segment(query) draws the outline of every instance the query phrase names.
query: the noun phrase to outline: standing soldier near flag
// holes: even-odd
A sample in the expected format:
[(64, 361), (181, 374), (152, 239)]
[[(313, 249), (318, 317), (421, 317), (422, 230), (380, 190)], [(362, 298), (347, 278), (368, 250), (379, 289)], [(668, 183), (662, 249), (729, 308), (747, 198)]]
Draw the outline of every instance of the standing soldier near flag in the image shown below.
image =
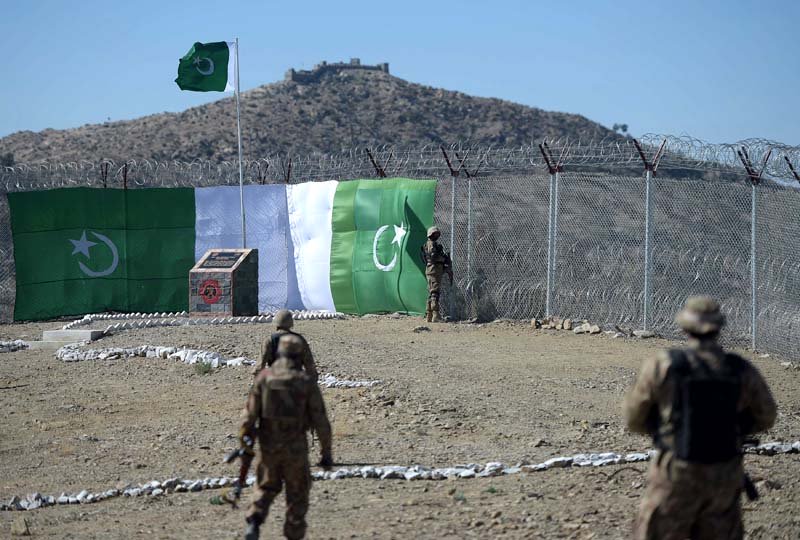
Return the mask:
[(452, 285), (453, 279), (452, 262), (449, 254), (445, 253), (444, 248), (437, 242), (441, 234), (437, 226), (428, 228), (427, 235), (428, 239), (426, 243), (421, 246), (422, 258), (426, 267), (425, 271), (428, 285), (428, 298), (426, 306), (426, 321), (431, 322), (437, 322), (441, 321), (439, 301), (442, 276), (446, 273)]
[(301, 363), (300, 367), (316, 382), (318, 374), (311, 350), (305, 338), (300, 334), (291, 330), (293, 326), (293, 317), (290, 311), (284, 309), (278, 311), (274, 317), (274, 322), (277, 330), (269, 336), (271, 337), (263, 342), (261, 350), (261, 360), (259, 365), (254, 371), (254, 375), (258, 375), (261, 370), (272, 365), (277, 358), (277, 351), (280, 338), (285, 335), (292, 335), (297, 337), (303, 343), (303, 351), (300, 357)]
[(634, 534), (636, 540), (741, 539), (743, 535), (740, 502), (741, 492), (748, 482), (743, 469), (741, 449), (744, 436), (771, 428), (776, 416), (776, 406), (767, 384), (754, 366), (740, 356), (725, 352), (716, 340), (725, 321), (716, 302), (708, 296), (689, 297), (675, 321), (689, 336), (688, 348), (670, 350), (644, 362), (633, 388), (627, 396), (624, 409), (630, 431), (651, 435), (658, 452), (650, 466), (647, 489), (641, 503)]
[(259, 539), (259, 529), (267, 516), (270, 506), (285, 484), (286, 492), (286, 515), (283, 534), (290, 539), (302, 539), (305, 535), (311, 478), (308, 451), (307, 431), (313, 429), (319, 438), (321, 449), (320, 466), (328, 470), (333, 464), (331, 429), (321, 392), (315, 380), (299, 369), (305, 344), (297, 335), (285, 334), (279, 340), (276, 362), (259, 373), (249, 394), (239, 433), (240, 445), (252, 454), (252, 441), (257, 441), (261, 450), (257, 466), (254, 499), (247, 513), (248, 526), (245, 540)]

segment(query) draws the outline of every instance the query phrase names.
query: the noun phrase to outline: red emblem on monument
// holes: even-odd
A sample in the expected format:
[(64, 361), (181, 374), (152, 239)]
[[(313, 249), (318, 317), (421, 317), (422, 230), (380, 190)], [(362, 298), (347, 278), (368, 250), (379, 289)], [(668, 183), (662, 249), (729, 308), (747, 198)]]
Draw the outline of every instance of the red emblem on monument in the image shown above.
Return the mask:
[(200, 284), (199, 290), (199, 294), (206, 304), (214, 304), (218, 302), (221, 296), (221, 288), (219, 282), (213, 279), (209, 279)]

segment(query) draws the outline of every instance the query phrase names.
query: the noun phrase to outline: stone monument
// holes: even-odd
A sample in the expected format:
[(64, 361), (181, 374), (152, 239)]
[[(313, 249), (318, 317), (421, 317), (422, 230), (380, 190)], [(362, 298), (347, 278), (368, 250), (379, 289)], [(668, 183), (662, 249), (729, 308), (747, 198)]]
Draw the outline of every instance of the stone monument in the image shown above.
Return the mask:
[(252, 316), (258, 314), (258, 257), (256, 249), (209, 249), (190, 271), (189, 309), (192, 314), (199, 315), (232, 316)]

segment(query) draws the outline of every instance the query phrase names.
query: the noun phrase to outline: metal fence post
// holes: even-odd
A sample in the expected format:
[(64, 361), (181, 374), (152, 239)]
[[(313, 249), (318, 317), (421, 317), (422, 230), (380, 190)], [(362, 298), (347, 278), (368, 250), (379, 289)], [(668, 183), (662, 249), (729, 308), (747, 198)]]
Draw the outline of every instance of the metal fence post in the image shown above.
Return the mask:
[(751, 343), (753, 351), (756, 351), (757, 343), (757, 246), (756, 240), (757, 222), (757, 188), (766, 169), (772, 152), (771, 148), (765, 154), (760, 172), (755, 169), (746, 148), (743, 146), (736, 152), (744, 167), (751, 183), (751, 259), (750, 263), (751, 269)]
[(545, 317), (551, 317), (553, 308), (553, 298), (555, 286), (555, 276), (557, 253), (558, 211), (559, 174), (563, 169), (564, 160), (569, 152), (569, 146), (563, 148), (558, 160), (554, 161), (548, 143), (544, 141), (538, 145), (550, 175), (548, 230), (547, 275), (545, 306)]
[(471, 261), (472, 239), (472, 206), (471, 202), (472, 196), (472, 188), (471, 190), (472, 179), (468, 177), (467, 184), (468, 189), (467, 198), (467, 244), (466, 257), (467, 277), (468, 289), (471, 282)]
[(553, 277), (554, 229), (554, 206), (555, 184), (555, 174), (550, 174), (549, 199), (548, 232), (547, 259), (546, 292), (545, 317), (550, 317), (552, 314), (552, 283)]
[(643, 329), (648, 331), (651, 313), (652, 265), (651, 250), (652, 234), (653, 230), (652, 223), (652, 198), (651, 191), (652, 177), (649, 167), (646, 171), (645, 196), (645, 235), (644, 258), (644, 288), (643, 311)]
[(757, 343), (757, 274), (756, 270), (757, 266), (757, 247), (756, 243), (757, 217), (757, 187), (754, 182), (751, 186), (751, 281), (751, 338), (753, 351), (756, 351)]
[[(452, 175), (451, 198), (451, 224), (450, 247), (451, 264), (454, 266), (455, 228), (456, 185), (456, 177)], [(450, 318), (455, 317), (455, 299), (453, 298), (455, 289), (455, 285), (451, 282), (450, 290), (451, 290), (449, 306)]]
[(667, 140), (665, 138), (651, 161), (647, 159), (643, 149), (638, 140), (633, 139), (634, 145), (643, 163), (646, 172), (645, 189), (645, 235), (644, 258), (643, 323), (643, 329), (648, 331), (651, 321), (652, 311), (652, 259), (651, 254), (653, 229), (652, 216), (653, 212), (652, 189), (652, 179), (656, 174), (660, 161), (664, 156)]

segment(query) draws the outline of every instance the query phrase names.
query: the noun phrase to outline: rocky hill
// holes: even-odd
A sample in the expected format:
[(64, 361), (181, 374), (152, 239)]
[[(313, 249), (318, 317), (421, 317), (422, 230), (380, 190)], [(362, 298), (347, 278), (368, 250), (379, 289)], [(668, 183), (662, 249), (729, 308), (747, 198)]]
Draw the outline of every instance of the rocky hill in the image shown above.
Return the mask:
[[(614, 136), (614, 132), (580, 115), (547, 111), (497, 99), (482, 98), (407, 82), (380, 70), (354, 69), (326, 69), (311, 81), (287, 80), (262, 86), (242, 94), (242, 128), (245, 157), (254, 158), (277, 153), (335, 153), (347, 148), (386, 144), (401, 148), (462, 141), (505, 146), (528, 144), (546, 137), (595, 138)], [(208, 159), (218, 161), (236, 159), (235, 107), (231, 96), (218, 101), (181, 112), (157, 114), (132, 120), (82, 126), (74, 129), (19, 132), (0, 139), (0, 156), (12, 155), (16, 163), (77, 161), (82, 160), (98, 161), (105, 158), (117, 160), (149, 158), (160, 160), (179, 160)]]

